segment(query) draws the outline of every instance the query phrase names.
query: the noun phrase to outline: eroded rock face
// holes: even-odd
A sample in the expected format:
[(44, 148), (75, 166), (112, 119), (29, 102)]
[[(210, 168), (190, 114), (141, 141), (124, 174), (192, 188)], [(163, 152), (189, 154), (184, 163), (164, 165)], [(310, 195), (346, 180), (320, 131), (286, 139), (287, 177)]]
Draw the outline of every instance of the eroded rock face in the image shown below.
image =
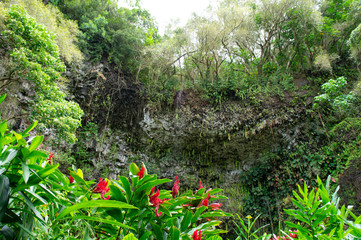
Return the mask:
[(139, 123), (139, 128), (134, 130), (136, 148), (149, 157), (145, 162), (150, 172), (155, 173), (162, 177), (173, 179), (178, 175), (183, 189), (197, 189), (200, 179), (210, 188), (219, 187), (225, 189), (225, 194), (231, 198), (227, 204), (229, 211), (238, 212), (241, 195), (236, 191), (240, 191), (240, 176), (242, 172), (261, 164), (263, 155), (270, 152), (276, 152), (278, 147), (291, 148), (298, 144), (298, 140), (303, 134), (301, 130), (305, 123), (300, 121), (304, 116), (304, 109), (295, 110), (291, 112), (281, 109), (266, 108), (255, 110), (251, 107), (246, 107), (238, 102), (229, 102), (219, 108), (208, 105), (197, 109), (191, 109), (187, 106), (178, 108), (173, 111), (166, 111), (162, 113), (152, 113), (144, 108), (143, 118)]

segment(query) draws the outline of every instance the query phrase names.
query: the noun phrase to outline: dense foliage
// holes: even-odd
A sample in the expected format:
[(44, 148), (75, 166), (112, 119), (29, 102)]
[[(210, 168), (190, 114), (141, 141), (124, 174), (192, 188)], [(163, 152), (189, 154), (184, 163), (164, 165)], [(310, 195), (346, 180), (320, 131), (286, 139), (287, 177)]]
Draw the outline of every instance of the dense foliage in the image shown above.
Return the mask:
[[(231, 141), (243, 131), (242, 137), (247, 141), (249, 133), (257, 134), (257, 120), (269, 127), (273, 140), (277, 134), (272, 128), (277, 120), (298, 117), (297, 121), (304, 121), (301, 137), (286, 145), (281, 142), (273, 149), (260, 156), (255, 166), (240, 168), (237, 181), (243, 185), (230, 190), (240, 196), (237, 203), (240, 215), (227, 227), (241, 239), (360, 239), (360, 217), (356, 217), (349, 207), (341, 206), (340, 202), (354, 203), (356, 212), (361, 212), (359, 183), (361, 151), (360, 86), (361, 58), (361, 3), (357, 0), (262, 0), (258, 1), (238, 0), (221, 0), (203, 16), (194, 14), (186, 26), (168, 29), (164, 36), (159, 36), (153, 17), (136, 0), (131, 9), (119, 7), (116, 0), (8, 0), (0, 2), (0, 75), (0, 89), (16, 97), (19, 85), (30, 84), (26, 102), (31, 121), (36, 121), (24, 131), (8, 131), (9, 125), (5, 120), (0, 123), (0, 237), (15, 239), (222, 239), (221, 219), (232, 216), (220, 209), (221, 203), (211, 201), (227, 198), (218, 194), (222, 189), (205, 189), (201, 184), (196, 191), (182, 189), (182, 177), (176, 176), (172, 191), (161, 189), (159, 185), (172, 182), (148, 173), (145, 165), (130, 164), (129, 175), (110, 180), (101, 178), (97, 183), (76, 167), (88, 164), (86, 173), (94, 157), (92, 140), (100, 142), (112, 134), (112, 128), (134, 128), (147, 109), (147, 113), (173, 106), (210, 123), (213, 118), (203, 112), (205, 106), (214, 106), (214, 113), (227, 110), (228, 115), (244, 109), (246, 125), (243, 129), (223, 129), (218, 139), (202, 138), (203, 125), (198, 138), (205, 141), (198, 148), (192, 145), (179, 147), (183, 153), (172, 153), (172, 145), (167, 149), (157, 149), (156, 139), (148, 139), (156, 161), (163, 161), (160, 156), (185, 160), (193, 160), (199, 157), (200, 167), (212, 164), (212, 156), (208, 156), (209, 141), (221, 145)], [(69, 159), (63, 154), (59, 162), (76, 164), (69, 169), (69, 179), (53, 162), (52, 155), (36, 149), (43, 143), (43, 136), (28, 137), (38, 121), (41, 128), (54, 130), (57, 138), (73, 142), (79, 138), (77, 145), (65, 146), (69, 150)], [(127, 129), (126, 140), (137, 145), (138, 132)], [(341, 200), (330, 186), (330, 181), (340, 181)], [(72, 96), (66, 94), (69, 85), (65, 78), (66, 67), (71, 78)], [(290, 192), (300, 183), (305, 185), (296, 192)], [(112, 154), (116, 155), (118, 145), (111, 145)], [(234, 108), (223, 107), (230, 102), (236, 103)], [(84, 127), (79, 129), (85, 111)], [(325, 179), (331, 175), (325, 186), (320, 179)], [(174, 116), (177, 121), (180, 113), (177, 109)], [(103, 129), (109, 132), (100, 137)], [(163, 127), (168, 131), (168, 125), (164, 123)], [(200, 162), (204, 155), (206, 163)]]
[(83, 113), (78, 104), (72, 101), (66, 100), (66, 95), (58, 85), (61, 74), (65, 69), (64, 63), (60, 60), (59, 51), (54, 35), (50, 33), (44, 26), (37, 23), (33, 18), (28, 16), (24, 9), (16, 5), (8, 9), (4, 21), (4, 28), (2, 32), (1, 45), (3, 49), (2, 54), (3, 68), (7, 70), (2, 73), (2, 83), (1, 90), (17, 81), (29, 81), (35, 91), (36, 95), (31, 106), (31, 114), (33, 118), (38, 120), (48, 128), (52, 128), (58, 133), (60, 137), (68, 141), (74, 142), (76, 138), (74, 134), (76, 129), (80, 126)]

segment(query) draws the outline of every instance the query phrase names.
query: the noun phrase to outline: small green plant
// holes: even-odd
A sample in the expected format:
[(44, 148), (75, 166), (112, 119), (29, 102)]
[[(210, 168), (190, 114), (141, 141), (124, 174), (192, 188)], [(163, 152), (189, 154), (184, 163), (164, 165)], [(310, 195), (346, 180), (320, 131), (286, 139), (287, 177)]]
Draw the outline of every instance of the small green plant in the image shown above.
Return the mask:
[(338, 186), (334, 192), (331, 191), (330, 186), (331, 176), (329, 176), (325, 186), (319, 177), (317, 177), (318, 187), (309, 191), (306, 182), (304, 185), (303, 190), (299, 185), (298, 188), (299, 193), (293, 191), (294, 199), (292, 199), (293, 204), (298, 208), (296, 209), (289, 209), (284, 211), (296, 221), (294, 222), (285, 222), (288, 226), (298, 231), (298, 239), (353, 239), (361, 237), (361, 225), (358, 224), (361, 222), (361, 217), (356, 217), (351, 211), (352, 207), (340, 206), (339, 204), (340, 200), (337, 194), (339, 188)]
[(272, 236), (269, 234), (264, 233), (262, 236), (258, 236), (257, 233), (263, 228), (267, 226), (267, 225), (262, 226), (254, 230), (253, 229), (256, 222), (260, 215), (259, 215), (252, 221), (251, 222), (252, 217), (249, 215), (245, 218), (247, 218), (247, 223), (246, 225), (244, 221), (237, 213), (237, 215), (240, 225), (238, 225), (234, 220), (234, 224), (236, 225), (238, 231), (237, 232), (238, 238), (237, 236), (236, 240), (240, 240), (263, 239), (261, 240), (267, 239), (267, 240)]
[(342, 76), (335, 79), (331, 79), (327, 82), (322, 85), (321, 87), (324, 93), (320, 95), (315, 97), (315, 101), (314, 108), (318, 108), (322, 106), (326, 107), (326, 108), (330, 106), (331, 108), (336, 109), (342, 111), (346, 111), (350, 110), (352, 102), (354, 101), (355, 97), (354, 93), (352, 92), (347, 93), (349, 94), (344, 94), (347, 83), (346, 79)]

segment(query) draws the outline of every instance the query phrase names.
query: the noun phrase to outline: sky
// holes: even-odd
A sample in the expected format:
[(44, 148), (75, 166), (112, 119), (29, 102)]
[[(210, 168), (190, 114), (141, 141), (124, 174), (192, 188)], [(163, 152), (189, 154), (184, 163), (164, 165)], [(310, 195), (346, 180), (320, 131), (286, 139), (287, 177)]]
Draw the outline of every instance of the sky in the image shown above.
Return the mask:
[[(161, 34), (163, 34), (167, 25), (173, 21), (171, 20), (175, 20), (179, 19), (179, 26), (182, 26), (186, 24), (187, 20), (191, 18), (193, 11), (199, 15), (203, 15), (202, 14), (210, 4), (215, 2), (215, 0), (142, 0), (141, 3), (142, 8), (148, 10), (156, 20), (158, 24), (159, 28)], [(120, 6), (127, 6), (123, 4), (126, 1), (119, 0)]]

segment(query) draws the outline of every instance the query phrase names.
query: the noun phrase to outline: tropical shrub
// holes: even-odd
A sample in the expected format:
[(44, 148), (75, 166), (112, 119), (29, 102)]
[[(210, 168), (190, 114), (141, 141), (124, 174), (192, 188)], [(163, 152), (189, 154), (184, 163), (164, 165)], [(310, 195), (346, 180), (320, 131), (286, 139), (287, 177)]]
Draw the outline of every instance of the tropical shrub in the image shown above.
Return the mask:
[(299, 239), (307, 240), (332, 239), (360, 239), (361, 235), (361, 216), (357, 217), (352, 213), (352, 206), (340, 206), (340, 199), (337, 194), (339, 187), (332, 191), (330, 184), (332, 179), (329, 175), (325, 185), (318, 176), (317, 179), (317, 187), (310, 189), (305, 181), (303, 188), (298, 185), (298, 192), (293, 191), (293, 197), (292, 202), (295, 208), (293, 209), (284, 209), (289, 216), (289, 220), (284, 222), (290, 229), (286, 231), (279, 230), (278, 236), (274, 234), (272, 238), (264, 232), (263, 235), (257, 233), (266, 226), (264, 226), (254, 229), (255, 223), (259, 216), (252, 221), (252, 217), (247, 215), (247, 223), (238, 216), (239, 224), (236, 222), (238, 239), (265, 239), (276, 240), (280, 239), (284, 240)]
[(336, 109), (340, 111), (346, 111), (350, 110), (351, 106), (351, 104), (354, 100), (355, 97), (353, 92), (350, 92), (347, 94), (344, 93), (346, 89), (347, 83), (345, 77), (339, 77), (335, 79), (330, 79), (328, 82), (324, 83), (321, 87), (324, 93), (320, 95), (315, 97), (315, 103), (314, 107), (319, 107), (320, 105), (326, 107), (330, 107)]
[(65, 71), (65, 65), (60, 59), (59, 51), (55, 41), (55, 36), (46, 30), (44, 26), (39, 24), (31, 17), (29, 17), (25, 10), (16, 5), (8, 9), (4, 21), (5, 29), (0, 40), (0, 44), (6, 51), (2, 52), (4, 67), (8, 71), (2, 72), (1, 84), (0, 89), (3, 90), (11, 84), (18, 82), (29, 81), (36, 94), (34, 99), (30, 100), (31, 115), (34, 120), (37, 120), (48, 128), (54, 129), (60, 138), (61, 138), (73, 143), (76, 139), (74, 132), (81, 124), (81, 119), (83, 112), (77, 103), (66, 100), (66, 95), (58, 85), (61, 73)]

